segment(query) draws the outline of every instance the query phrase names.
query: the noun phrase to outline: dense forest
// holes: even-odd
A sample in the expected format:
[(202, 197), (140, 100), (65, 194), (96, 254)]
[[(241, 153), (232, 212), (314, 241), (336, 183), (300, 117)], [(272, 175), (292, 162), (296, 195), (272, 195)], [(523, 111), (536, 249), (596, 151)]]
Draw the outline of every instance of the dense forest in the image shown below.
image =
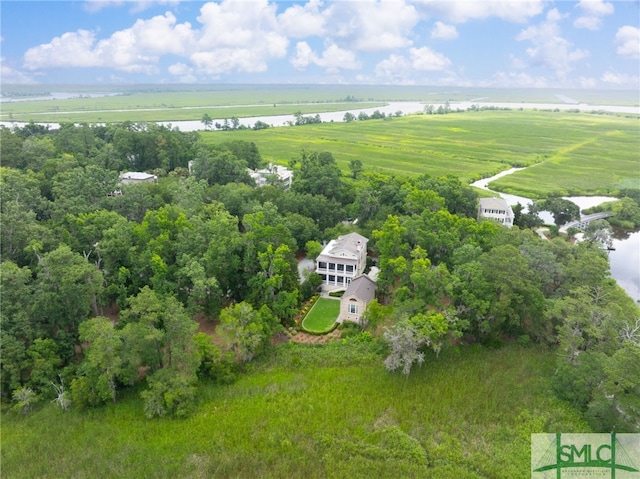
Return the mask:
[[(255, 355), (268, 354), (272, 338), (292, 323), (302, 304), (316, 292), (320, 278), (314, 273), (299, 279), (296, 258), (341, 234), (356, 231), (370, 238), (370, 254), (380, 268), (377, 300), (368, 308), (366, 330), (356, 332), (360, 339), (387, 348), (386, 369), (410, 374), (413, 365), (424, 363), (425, 352), (474, 342), (493, 348), (507, 342), (547, 344), (558, 352), (557, 369), (552, 381), (557, 395), (583, 411), (595, 431), (640, 431), (640, 313), (637, 305), (614, 283), (602, 244), (607, 225), (601, 223), (575, 245), (568, 237), (541, 238), (529, 228), (540, 223), (535, 214), (516, 209), (516, 227), (509, 229), (491, 221), (476, 221), (478, 194), (453, 176), (397, 178), (366, 170), (366, 158), (353, 163), (345, 176), (330, 152), (302, 151), (297, 159), (282, 158), (295, 172), (290, 191), (276, 184), (257, 188), (246, 170), (265, 164), (253, 142), (229, 141), (210, 146), (201, 142), (198, 135), (152, 124), (128, 123), (104, 126), (63, 124), (55, 131), (33, 124), (0, 131), (1, 256), (1, 401), (19, 413), (27, 413), (41, 401), (55, 401), (62, 409), (94, 407), (117, 399), (124, 389), (139, 388), (147, 416), (188, 415), (196, 400), (197, 378), (209, 377), (222, 383), (232, 380)], [(120, 184), (120, 171), (147, 171), (159, 177), (155, 183)], [(626, 191), (624, 214), (640, 218), (638, 191)], [(198, 331), (198, 322), (217, 325), (215, 338)]]

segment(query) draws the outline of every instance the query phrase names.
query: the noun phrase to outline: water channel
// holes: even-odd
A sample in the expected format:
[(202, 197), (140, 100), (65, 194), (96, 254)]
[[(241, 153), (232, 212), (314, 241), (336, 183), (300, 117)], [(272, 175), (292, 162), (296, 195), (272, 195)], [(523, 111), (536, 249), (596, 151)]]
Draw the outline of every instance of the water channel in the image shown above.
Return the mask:
[[(631, 232), (622, 230), (614, 229), (613, 250), (608, 252), (611, 271), (611, 275), (634, 301), (640, 302), (640, 231)], [(526, 207), (534, 202), (530, 198), (507, 194), (489, 189), (488, 185), (493, 181), (499, 178), (524, 169), (525, 168), (511, 168), (491, 177), (478, 180), (470, 185), (490, 191), (503, 198), (511, 205), (519, 203)], [(581, 210), (596, 206), (602, 203), (615, 200), (617, 198), (600, 196), (578, 196), (576, 197), (562, 197), (580, 206)], [(538, 215), (547, 223), (553, 223), (553, 216), (548, 212), (542, 212)]]

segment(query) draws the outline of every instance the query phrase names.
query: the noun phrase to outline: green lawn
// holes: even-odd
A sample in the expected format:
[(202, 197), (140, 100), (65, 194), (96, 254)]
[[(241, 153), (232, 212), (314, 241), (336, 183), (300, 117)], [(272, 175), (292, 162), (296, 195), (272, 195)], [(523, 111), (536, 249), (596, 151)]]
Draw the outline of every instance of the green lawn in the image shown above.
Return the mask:
[(266, 357), (253, 364), (250, 372), (230, 386), (202, 383), (198, 390), (199, 406), (193, 415), (185, 420), (165, 419), (146, 420), (142, 403), (133, 393), (114, 404), (83, 412), (63, 413), (47, 402), (27, 417), (5, 412), (2, 416), (2, 441), (1, 458), (3, 479), (99, 478), (340, 478), (509, 479), (530, 477), (530, 434), (542, 432), (589, 432), (577, 412), (554, 398), (549, 382), (555, 366), (555, 352), (541, 347), (524, 348), (514, 345), (496, 350), (474, 347), (445, 351), (437, 358), (429, 353), (424, 365), (408, 377), (387, 373), (382, 364), (383, 354), (375, 343), (314, 345), (281, 344)]
[(323, 298), (319, 298), (303, 320), (302, 325), (307, 331), (320, 333), (328, 330), (335, 323), (340, 311), (340, 301), (336, 299)]

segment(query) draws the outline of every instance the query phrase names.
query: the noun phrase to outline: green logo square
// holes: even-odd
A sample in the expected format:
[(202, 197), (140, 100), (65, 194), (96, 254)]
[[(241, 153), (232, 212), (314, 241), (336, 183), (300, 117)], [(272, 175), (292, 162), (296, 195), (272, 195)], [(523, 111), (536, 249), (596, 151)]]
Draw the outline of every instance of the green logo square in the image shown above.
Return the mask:
[(583, 434), (558, 433), (554, 434), (532, 434), (531, 441), (531, 479), (580, 479), (584, 478), (623, 479), (640, 479), (640, 434)]

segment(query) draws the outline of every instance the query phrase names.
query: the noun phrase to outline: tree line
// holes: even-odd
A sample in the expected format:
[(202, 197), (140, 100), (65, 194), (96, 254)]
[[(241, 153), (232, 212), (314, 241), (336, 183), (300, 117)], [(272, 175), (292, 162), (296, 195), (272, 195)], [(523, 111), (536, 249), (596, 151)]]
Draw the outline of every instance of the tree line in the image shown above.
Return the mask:
[[(398, 178), (366, 171), (366, 158), (352, 162), (352, 176), (343, 176), (331, 152), (302, 151), (298, 157), (285, 159), (294, 170), (293, 186), (286, 192), (276, 184), (257, 188), (246, 171), (265, 165), (254, 143), (237, 141), (206, 145), (198, 135), (156, 125), (129, 123), (103, 126), (66, 124), (56, 131), (33, 125), (0, 131), (3, 163), (1, 171), (2, 334), (1, 371), (2, 396), (13, 398), (17, 408), (26, 413), (37, 399), (56, 399), (59, 404), (87, 407), (118, 399), (121, 392), (139, 383), (145, 386), (141, 393), (146, 415), (187, 414), (194, 403), (198, 378), (230, 381), (242, 365), (269, 347), (270, 337), (293, 320), (301, 304), (318, 287), (318, 275), (298, 278), (296, 254), (306, 250), (317, 251), (321, 242), (356, 229), (346, 218), (358, 218), (357, 231), (368, 237), (379, 266), (378, 299), (367, 312), (368, 329), (383, 328), (388, 348), (387, 369), (409, 372), (414, 364), (423, 362), (427, 351), (473, 342), (494, 346), (506, 341), (549, 344), (559, 351), (559, 368), (553, 381), (559, 395), (585, 410), (599, 428), (638, 428), (640, 394), (638, 309), (609, 276), (608, 262), (597, 240), (573, 245), (559, 237), (545, 242), (526, 227), (509, 229), (491, 221), (476, 221), (478, 194), (453, 176)], [(149, 171), (159, 176), (156, 183), (119, 185), (119, 170)], [(196, 317), (219, 323), (217, 343), (197, 329)]]

